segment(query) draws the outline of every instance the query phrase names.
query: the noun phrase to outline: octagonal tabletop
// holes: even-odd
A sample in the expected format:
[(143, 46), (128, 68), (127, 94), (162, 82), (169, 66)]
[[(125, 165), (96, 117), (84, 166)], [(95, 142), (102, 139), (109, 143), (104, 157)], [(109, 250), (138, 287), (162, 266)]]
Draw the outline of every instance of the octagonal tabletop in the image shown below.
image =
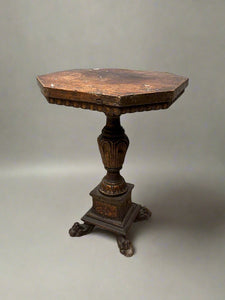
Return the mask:
[(37, 80), (43, 94), (50, 103), (60, 104), (64, 105), (84, 108), (101, 111), (106, 113), (119, 114), (129, 112), (142, 111), (146, 110), (168, 108), (184, 91), (188, 84), (188, 78), (169, 73), (142, 71), (122, 69), (96, 69), (77, 69), (52, 73), (38, 76)]

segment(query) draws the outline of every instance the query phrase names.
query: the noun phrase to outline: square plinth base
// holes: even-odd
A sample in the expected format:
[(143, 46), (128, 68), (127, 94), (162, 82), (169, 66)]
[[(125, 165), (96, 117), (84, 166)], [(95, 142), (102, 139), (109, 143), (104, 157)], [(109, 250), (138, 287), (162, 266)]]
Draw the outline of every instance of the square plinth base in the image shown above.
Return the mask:
[(99, 191), (100, 185), (99, 185), (93, 189), (90, 193), (92, 197), (93, 202), (92, 211), (98, 215), (102, 216), (102, 217), (121, 221), (123, 220), (127, 212), (131, 205), (131, 193), (134, 186), (133, 184), (127, 183), (127, 191), (124, 193), (120, 195), (113, 196), (107, 195), (104, 194)]
[(96, 226), (105, 230), (107, 230), (113, 232), (117, 234), (126, 235), (132, 224), (136, 218), (139, 212), (141, 206), (135, 203), (132, 203), (129, 209), (124, 217), (122, 221), (110, 219), (110, 218), (103, 217), (95, 213), (92, 208), (80, 219), (86, 223), (88, 223)]

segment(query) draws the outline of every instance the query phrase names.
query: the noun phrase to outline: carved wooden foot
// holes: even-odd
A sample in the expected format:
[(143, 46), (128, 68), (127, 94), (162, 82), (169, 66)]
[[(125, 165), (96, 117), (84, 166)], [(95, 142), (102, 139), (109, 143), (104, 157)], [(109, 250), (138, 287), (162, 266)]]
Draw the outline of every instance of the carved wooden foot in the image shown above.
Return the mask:
[(85, 223), (81, 224), (77, 222), (70, 228), (69, 233), (69, 235), (72, 237), (79, 237), (85, 235), (89, 233), (94, 229), (94, 225), (89, 224)]
[(119, 249), (120, 249), (120, 253), (127, 257), (129, 257), (133, 256), (134, 252), (133, 246), (132, 245), (130, 241), (126, 237), (122, 235), (118, 235), (117, 237), (117, 241)]
[(151, 211), (147, 208), (143, 206), (142, 205), (137, 216), (135, 220), (133, 221), (136, 222), (146, 220), (148, 220), (151, 216), (152, 215)]

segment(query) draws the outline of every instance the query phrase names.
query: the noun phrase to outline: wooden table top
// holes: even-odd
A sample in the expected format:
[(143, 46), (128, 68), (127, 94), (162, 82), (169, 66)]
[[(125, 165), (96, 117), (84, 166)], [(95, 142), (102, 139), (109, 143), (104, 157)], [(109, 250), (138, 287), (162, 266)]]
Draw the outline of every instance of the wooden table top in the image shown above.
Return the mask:
[(188, 79), (184, 77), (169, 73), (159, 72), (140, 71), (123, 69), (99, 69), (77, 69), (52, 73), (38, 76), (37, 80), (43, 94), (51, 104), (52, 103), (84, 108), (101, 111), (111, 114), (118, 114), (139, 111), (168, 108), (184, 91), (188, 84)]

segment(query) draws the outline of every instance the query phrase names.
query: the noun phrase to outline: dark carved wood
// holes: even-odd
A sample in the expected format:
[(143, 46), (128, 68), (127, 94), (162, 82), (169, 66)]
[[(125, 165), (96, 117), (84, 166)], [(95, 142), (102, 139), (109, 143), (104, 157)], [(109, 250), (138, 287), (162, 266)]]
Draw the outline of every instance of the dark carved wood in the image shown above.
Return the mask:
[(117, 234), (125, 235), (127, 234), (139, 211), (140, 206), (139, 205), (135, 203), (131, 203), (131, 205), (127, 212), (124, 216), (122, 220), (117, 219), (113, 217), (107, 217), (96, 213), (93, 207), (81, 218), (85, 222), (91, 223), (92, 224), (103, 229), (110, 231)]
[(100, 111), (105, 113), (107, 117), (106, 124), (98, 138), (98, 144), (104, 166), (107, 173), (98, 186), (92, 190), (90, 194), (92, 198), (92, 206), (89, 210), (82, 218), (83, 224), (76, 222), (69, 231), (70, 236), (75, 237), (82, 236), (91, 232), (95, 226), (112, 232), (116, 234), (118, 246), (123, 255), (129, 257), (133, 255), (134, 251), (133, 247), (130, 241), (127, 237), (127, 233), (134, 222), (150, 219), (151, 213), (147, 208), (135, 203), (131, 201), (131, 195), (134, 185), (127, 183), (120, 174), (129, 144), (129, 140), (120, 124), (120, 115), (126, 113), (138, 112), (151, 110), (166, 109), (179, 98), (184, 91), (188, 84), (188, 79), (182, 76), (178, 76), (170, 73), (139, 71), (120, 69), (85, 69), (81, 70), (72, 70), (54, 73), (38, 76), (37, 80), (43, 94), (49, 103), (69, 106), (80, 108)]
[(113, 107), (105, 105), (92, 104), (85, 102), (76, 102), (68, 100), (63, 100), (56, 98), (48, 98), (47, 96), (47, 101), (51, 104), (55, 104), (59, 105), (70, 106), (75, 108), (79, 108), (93, 110), (101, 112), (103, 112), (108, 115), (115, 116), (120, 116), (121, 114), (138, 112), (149, 111), (153, 110), (166, 109), (170, 107), (176, 99), (181, 96), (182, 92), (179, 96), (172, 101), (167, 103), (168, 102), (157, 104), (153, 104), (137, 105), (126, 107)]
[(129, 239), (125, 236), (121, 235), (118, 235), (117, 238), (117, 243), (120, 250), (120, 253), (127, 257), (129, 257), (133, 256), (134, 252), (134, 250), (132, 244)]
[(143, 206), (141, 206), (139, 212), (134, 221), (135, 222), (147, 220), (151, 217), (152, 213), (149, 209)]
[(124, 161), (127, 149), (129, 145), (129, 140), (120, 124), (120, 118), (107, 116), (107, 122), (105, 127), (103, 128), (102, 133), (98, 138), (98, 142), (99, 148), (104, 166), (107, 171), (106, 175), (101, 182), (99, 187), (99, 191), (107, 195), (114, 196), (122, 194), (127, 191), (127, 185), (124, 179), (120, 174), (121, 169)]
[(114, 195), (113, 198), (111, 194), (107, 195), (105, 193), (101, 193), (100, 188), (101, 184), (96, 187), (90, 194), (91, 195), (93, 200), (93, 204), (92, 211), (96, 214), (100, 215), (104, 217), (109, 217), (112, 219), (118, 220), (122, 221), (132, 204), (131, 199), (131, 193), (134, 186), (134, 185), (126, 183), (126, 192), (121, 195)]
[(89, 233), (94, 229), (94, 225), (85, 223), (83, 224), (81, 224), (77, 222), (70, 228), (69, 233), (69, 235), (72, 237), (79, 237), (85, 235)]

